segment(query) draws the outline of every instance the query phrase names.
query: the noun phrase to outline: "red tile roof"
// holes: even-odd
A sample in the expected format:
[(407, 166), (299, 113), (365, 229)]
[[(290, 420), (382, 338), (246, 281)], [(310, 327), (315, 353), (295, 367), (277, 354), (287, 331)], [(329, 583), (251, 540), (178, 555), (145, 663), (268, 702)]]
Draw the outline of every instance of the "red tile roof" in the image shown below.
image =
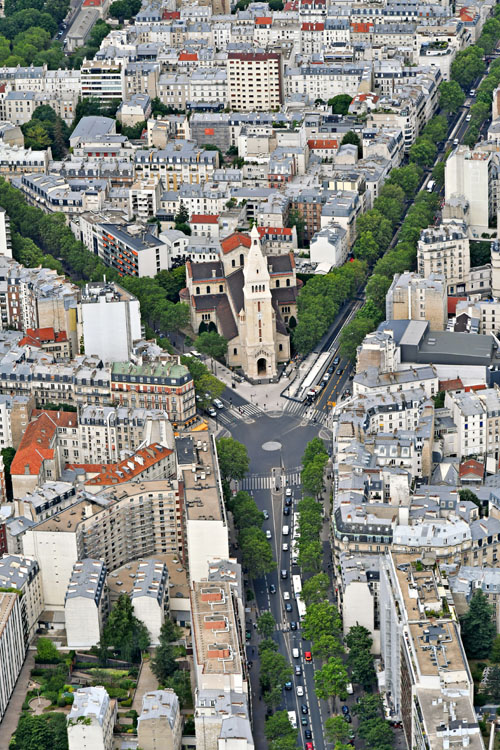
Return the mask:
[(439, 381), (439, 391), (458, 390), (463, 390), (463, 384), (460, 378), (455, 378), (457, 379), (452, 379), (443, 381)]
[(34, 419), (28, 425), (11, 465), (11, 475), (22, 475), (27, 474), (34, 475), (39, 473), (43, 460), (54, 458), (53, 440), (58, 426), (77, 426), (77, 412), (49, 411), (34, 410), (33, 415)]
[(95, 486), (117, 484), (129, 481), (142, 473), (155, 464), (164, 459), (173, 453), (173, 451), (158, 443), (153, 443), (144, 448), (137, 451), (130, 457), (119, 462), (107, 464), (68, 464), (66, 468), (73, 469), (82, 469), (87, 473), (95, 473), (98, 475), (93, 477), (85, 482), (86, 485)]
[(273, 235), (292, 236), (292, 228), (270, 227), (258, 227), (258, 230), (261, 237), (268, 235)]
[(251, 244), (251, 241), (249, 236), (240, 232), (236, 232), (224, 239), (221, 243), (222, 252), (226, 254), (237, 248), (242, 246), (250, 248)]
[(373, 27), (373, 22), (351, 22), (352, 31), (355, 33), (368, 33)]
[(472, 392), (483, 390), (487, 388), (486, 384), (475, 384), (477, 385), (473, 385), (465, 386), (464, 389), (467, 392), (469, 392), (474, 391)]
[(316, 22), (304, 22), (302, 25), (301, 30), (304, 31), (320, 31), (324, 30), (324, 23)]
[(335, 139), (308, 139), (308, 146), (310, 150), (321, 149), (338, 149), (338, 141)]
[(448, 296), (447, 300), (448, 306), (448, 315), (455, 315), (458, 302), (467, 300), (467, 298), (465, 297), (452, 297)]
[(198, 54), (196, 53), (181, 52), (179, 56), (179, 61), (198, 61)]
[(176, 20), (180, 19), (180, 11), (170, 11), (164, 10), (162, 13), (162, 19), (167, 20)]
[(219, 215), (213, 215), (207, 214), (203, 215), (193, 214), (191, 217), (191, 223), (210, 224), (218, 224)]
[(272, 23), (272, 17), (257, 17), (255, 20), (255, 25), (271, 25)]
[(461, 464), (459, 468), (459, 477), (462, 477), (471, 475), (475, 475), (482, 478), (484, 473), (484, 465), (481, 463), (473, 459), (469, 459)]
[(471, 22), (474, 20), (474, 16), (469, 9), (469, 8), (464, 6), (459, 10), (460, 19), (465, 22)]
[(55, 332), (52, 327), (33, 329), (28, 328), (24, 337), (19, 343), (21, 345), (42, 346), (40, 345), (45, 342), (50, 343), (48, 342), (62, 343), (68, 341), (68, 339), (65, 331)]
[(103, 4), (103, 0), (84, 0), (83, 4), (83, 7), (99, 7)]

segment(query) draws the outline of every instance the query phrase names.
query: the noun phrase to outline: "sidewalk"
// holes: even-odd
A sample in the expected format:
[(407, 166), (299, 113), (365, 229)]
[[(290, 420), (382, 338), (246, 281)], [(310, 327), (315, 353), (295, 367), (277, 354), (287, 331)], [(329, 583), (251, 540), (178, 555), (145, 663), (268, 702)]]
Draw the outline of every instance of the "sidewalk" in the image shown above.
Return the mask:
[[(216, 377), (237, 394), (249, 402), (259, 407), (264, 411), (282, 411), (289, 400), (281, 396), (281, 392), (288, 386), (294, 376), (282, 377), (279, 382), (273, 383), (252, 384), (245, 380), (238, 382), (234, 380), (234, 374), (228, 368), (216, 361), (206, 358), (206, 364)], [(235, 382), (235, 388), (232, 387)], [(293, 371), (295, 374), (295, 367)]]
[(6, 711), (0, 724), (0, 750), (8, 750), (10, 740), (17, 726), (21, 713), (22, 706), (26, 697), (27, 689), (30, 678), (31, 671), (34, 667), (34, 651), (29, 650)]
[(143, 696), (147, 693), (158, 689), (158, 681), (151, 671), (151, 659), (143, 662), (143, 663), (133, 700), (132, 708), (136, 710), (139, 715), (142, 711), (142, 704)]

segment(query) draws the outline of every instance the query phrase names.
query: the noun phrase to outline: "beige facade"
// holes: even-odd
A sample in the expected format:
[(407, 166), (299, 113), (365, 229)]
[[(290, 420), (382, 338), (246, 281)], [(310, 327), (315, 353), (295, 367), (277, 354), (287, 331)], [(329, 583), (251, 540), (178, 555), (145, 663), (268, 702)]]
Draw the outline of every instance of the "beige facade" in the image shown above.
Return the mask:
[(418, 245), (417, 255), (418, 261), (418, 271), (421, 276), (427, 279), (433, 274), (446, 277), (449, 294), (458, 294), (464, 292), (468, 287), (470, 267), (469, 239), (466, 225), (462, 222), (452, 221), (435, 228), (430, 228), (422, 231)]
[(227, 61), (227, 83), (229, 106), (236, 111), (263, 111), (278, 110), (283, 100), (282, 62), (281, 55), (274, 53), (259, 53), (229, 53)]
[(152, 691), (143, 695), (142, 711), (138, 718), (137, 727), (138, 742), (141, 750), (180, 750), (182, 733), (182, 720), (178, 698), (174, 691), (170, 689)]
[(445, 277), (441, 274), (430, 274), (428, 278), (423, 278), (416, 273), (407, 272), (396, 275), (386, 297), (386, 319), (391, 320), (429, 320), (431, 330), (445, 330), (447, 322), (447, 289)]

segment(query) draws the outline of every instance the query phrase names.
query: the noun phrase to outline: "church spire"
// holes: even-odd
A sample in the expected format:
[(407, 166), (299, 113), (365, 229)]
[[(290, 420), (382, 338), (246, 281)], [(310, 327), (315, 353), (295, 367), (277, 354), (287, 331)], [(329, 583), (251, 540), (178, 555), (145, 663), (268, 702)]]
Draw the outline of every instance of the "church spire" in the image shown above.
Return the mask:
[(254, 225), (251, 231), (251, 245), (246, 260), (243, 273), (246, 287), (257, 284), (261, 287), (260, 291), (268, 291), (270, 282), (270, 277), (266, 258), (262, 252), (260, 237), (257, 227)]

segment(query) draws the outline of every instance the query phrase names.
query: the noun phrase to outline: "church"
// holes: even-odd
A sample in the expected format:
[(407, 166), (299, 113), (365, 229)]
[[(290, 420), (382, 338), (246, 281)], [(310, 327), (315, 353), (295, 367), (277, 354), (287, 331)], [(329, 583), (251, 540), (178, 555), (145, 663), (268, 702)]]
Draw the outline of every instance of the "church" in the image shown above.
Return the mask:
[(227, 365), (233, 368), (241, 368), (250, 380), (269, 380), (276, 377), (279, 365), (288, 361), (290, 357), (290, 338), (289, 329), (296, 324), (298, 286), (302, 283), (297, 280), (293, 253), (277, 255), (265, 254), (262, 247), (259, 230), (254, 226), (250, 235), (237, 232), (222, 240), (220, 260), (210, 262), (195, 263), (186, 261), (186, 287), (180, 294), (181, 300), (190, 304), (191, 324), (195, 333), (205, 330), (215, 330), (228, 340)]

